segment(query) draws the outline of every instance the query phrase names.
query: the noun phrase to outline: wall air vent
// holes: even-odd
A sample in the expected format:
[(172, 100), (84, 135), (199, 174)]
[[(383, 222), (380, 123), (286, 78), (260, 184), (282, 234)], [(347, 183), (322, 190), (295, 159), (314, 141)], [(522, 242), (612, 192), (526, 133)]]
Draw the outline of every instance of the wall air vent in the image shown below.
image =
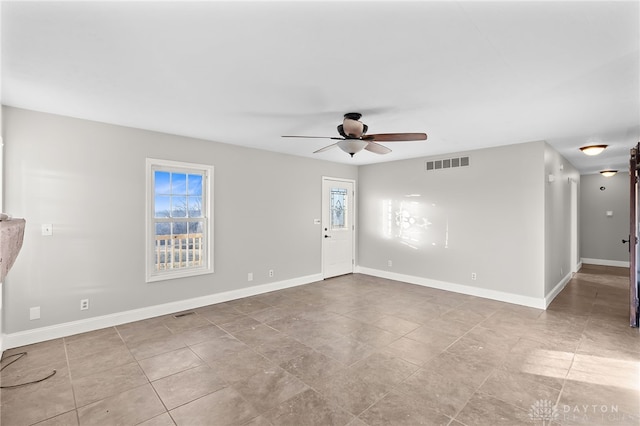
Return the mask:
[(439, 160), (427, 161), (426, 164), (426, 170), (429, 171), (469, 166), (470, 164), (470, 160), (468, 156), (463, 157), (459, 157)]

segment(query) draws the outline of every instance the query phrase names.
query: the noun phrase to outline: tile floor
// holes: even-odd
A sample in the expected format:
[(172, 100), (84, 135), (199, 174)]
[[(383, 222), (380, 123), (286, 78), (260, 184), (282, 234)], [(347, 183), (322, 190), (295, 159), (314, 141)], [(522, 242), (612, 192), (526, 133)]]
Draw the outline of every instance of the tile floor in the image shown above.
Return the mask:
[(640, 338), (637, 329), (628, 328), (626, 269), (585, 266), (545, 311), (357, 274), (193, 310), (192, 315), (160, 317), (9, 350), (5, 356), (27, 349), (28, 355), (1, 372), (3, 386), (42, 377), (56, 368), (56, 376), (37, 384), (1, 391), (1, 426), (26, 425), (307, 425), (519, 425), (545, 424), (640, 425)]

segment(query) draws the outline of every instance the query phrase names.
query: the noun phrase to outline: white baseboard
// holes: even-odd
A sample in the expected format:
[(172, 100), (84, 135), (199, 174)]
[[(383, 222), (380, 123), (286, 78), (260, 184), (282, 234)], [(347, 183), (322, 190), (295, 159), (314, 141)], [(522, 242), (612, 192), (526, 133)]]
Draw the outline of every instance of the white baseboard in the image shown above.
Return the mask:
[(395, 273), (387, 271), (379, 270), (363, 267), (356, 267), (357, 272), (382, 278), (396, 280), (418, 285), (480, 297), (515, 304), (541, 309), (546, 309), (546, 300), (543, 298), (537, 298), (483, 288), (452, 283), (425, 278)]
[(555, 298), (565, 287), (572, 278), (574, 273), (568, 273), (545, 297), (545, 310)]
[(260, 285), (179, 301), (106, 315), (13, 333), (5, 334), (3, 339), (4, 349), (8, 349), (91, 331), (178, 312), (218, 303), (252, 296), (323, 280), (322, 274), (315, 274), (277, 282)]
[(630, 265), (629, 261), (620, 261), (612, 260), (598, 259), (586, 258), (582, 258), (581, 261), (582, 264), (587, 264), (605, 266), (624, 267), (628, 268)]

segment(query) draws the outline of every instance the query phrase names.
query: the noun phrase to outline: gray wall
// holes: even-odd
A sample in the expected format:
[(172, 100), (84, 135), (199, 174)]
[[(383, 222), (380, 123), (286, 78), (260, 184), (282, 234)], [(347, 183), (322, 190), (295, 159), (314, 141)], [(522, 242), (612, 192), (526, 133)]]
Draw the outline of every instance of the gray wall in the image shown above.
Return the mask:
[[(425, 158), (362, 166), (359, 172), (359, 216), (360, 220), (359, 241), (359, 266), (406, 275), (540, 299), (545, 296), (545, 202), (545, 152), (547, 145), (543, 142), (533, 142), (432, 158), (436, 159), (466, 155), (470, 155), (470, 166), (425, 172)], [(404, 226), (403, 209), (405, 217), (414, 222)], [(477, 274), (477, 280), (471, 280), (472, 271)], [(393, 267), (387, 266), (390, 259)]]
[[(629, 173), (623, 170), (612, 177), (606, 178), (599, 174), (581, 176), (580, 207), (581, 231), (581, 257), (588, 263), (609, 264), (622, 266), (629, 261), (627, 245), (621, 243), (622, 238), (628, 239), (629, 231)], [(607, 211), (613, 211), (613, 217), (606, 217)], [(606, 187), (605, 191), (599, 188)]]
[[(576, 182), (573, 189), (578, 197), (580, 181), (579, 172), (565, 159), (549, 145), (545, 143), (545, 164), (544, 168), (545, 190), (545, 244), (544, 248), (545, 258), (545, 294), (549, 294), (563, 279), (569, 279), (571, 272), (575, 269), (578, 262), (578, 253), (572, 260), (571, 251), (571, 244), (572, 236), (571, 229), (573, 221), (578, 228), (578, 217), (577, 212), (572, 213), (571, 205), (572, 195), (572, 181)], [(548, 177), (553, 175), (552, 182)]]
[[(5, 107), (3, 111), (5, 151), (5, 210), (28, 220), (24, 248), (4, 286), (4, 332), (14, 333), (110, 315), (272, 282), (321, 274), (321, 228), (312, 221), (320, 216), (322, 175), (358, 180), (358, 265), (364, 269), (389, 272), (487, 291), (533, 300), (543, 300), (570, 269), (568, 217), (568, 178), (581, 179), (569, 163), (543, 141), (447, 155), (431, 159), (468, 155), (472, 161), (469, 167), (426, 172), (424, 158), (357, 167), (273, 153), (247, 148)], [(215, 274), (153, 283), (144, 283), (145, 157), (212, 164), (214, 168)], [(29, 322), (29, 307), (41, 306), (42, 319)], [(44, 223), (53, 223), (54, 236), (42, 237), (40, 227)], [(90, 311), (79, 311), (79, 299), (91, 298)], [(247, 272), (254, 272), (254, 282), (247, 282)], [(275, 278), (268, 278), (267, 269), (275, 269)], [(558, 178), (551, 184), (547, 179), (552, 172)]]
[[(313, 225), (321, 212), (321, 179), (323, 175), (357, 179), (357, 167), (135, 129), (4, 107), (5, 177), (5, 210), (28, 221), (23, 249), (4, 285), (4, 327), (6, 334), (187, 299), (265, 283), (321, 273), (321, 242), (320, 225)], [(145, 157), (212, 164), (215, 168), (214, 181), (214, 274), (145, 284), (144, 258), (145, 236)], [(29, 321), (29, 307), (41, 306), (41, 320)], [(41, 233), (42, 223), (53, 223), (53, 235), (45, 238)], [(79, 311), (79, 300), (90, 297), (90, 311)], [(254, 282), (247, 282), (247, 272), (254, 272)], [(268, 278), (267, 269), (275, 269), (275, 278)]]

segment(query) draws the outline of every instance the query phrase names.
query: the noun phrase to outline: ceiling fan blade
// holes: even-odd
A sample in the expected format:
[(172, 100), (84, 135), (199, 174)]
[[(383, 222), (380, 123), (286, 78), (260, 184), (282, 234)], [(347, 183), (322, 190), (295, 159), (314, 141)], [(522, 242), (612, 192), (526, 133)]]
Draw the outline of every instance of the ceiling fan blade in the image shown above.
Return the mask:
[(337, 147), (338, 143), (334, 143), (334, 144), (329, 145), (315, 151), (312, 153), (318, 153), (326, 151), (335, 147)]
[(343, 140), (344, 138), (337, 137), (333, 137), (313, 136), (307, 136), (289, 135), (284, 135), (280, 137), (287, 138), (315, 138), (326, 139), (339, 140)]
[(428, 136), (424, 133), (390, 133), (386, 134), (377, 134), (363, 135), (362, 140), (381, 142), (408, 141), (426, 140)]
[(368, 141), (370, 142), (366, 145), (364, 149), (377, 154), (386, 154), (391, 152), (392, 150), (387, 147), (374, 142)]

